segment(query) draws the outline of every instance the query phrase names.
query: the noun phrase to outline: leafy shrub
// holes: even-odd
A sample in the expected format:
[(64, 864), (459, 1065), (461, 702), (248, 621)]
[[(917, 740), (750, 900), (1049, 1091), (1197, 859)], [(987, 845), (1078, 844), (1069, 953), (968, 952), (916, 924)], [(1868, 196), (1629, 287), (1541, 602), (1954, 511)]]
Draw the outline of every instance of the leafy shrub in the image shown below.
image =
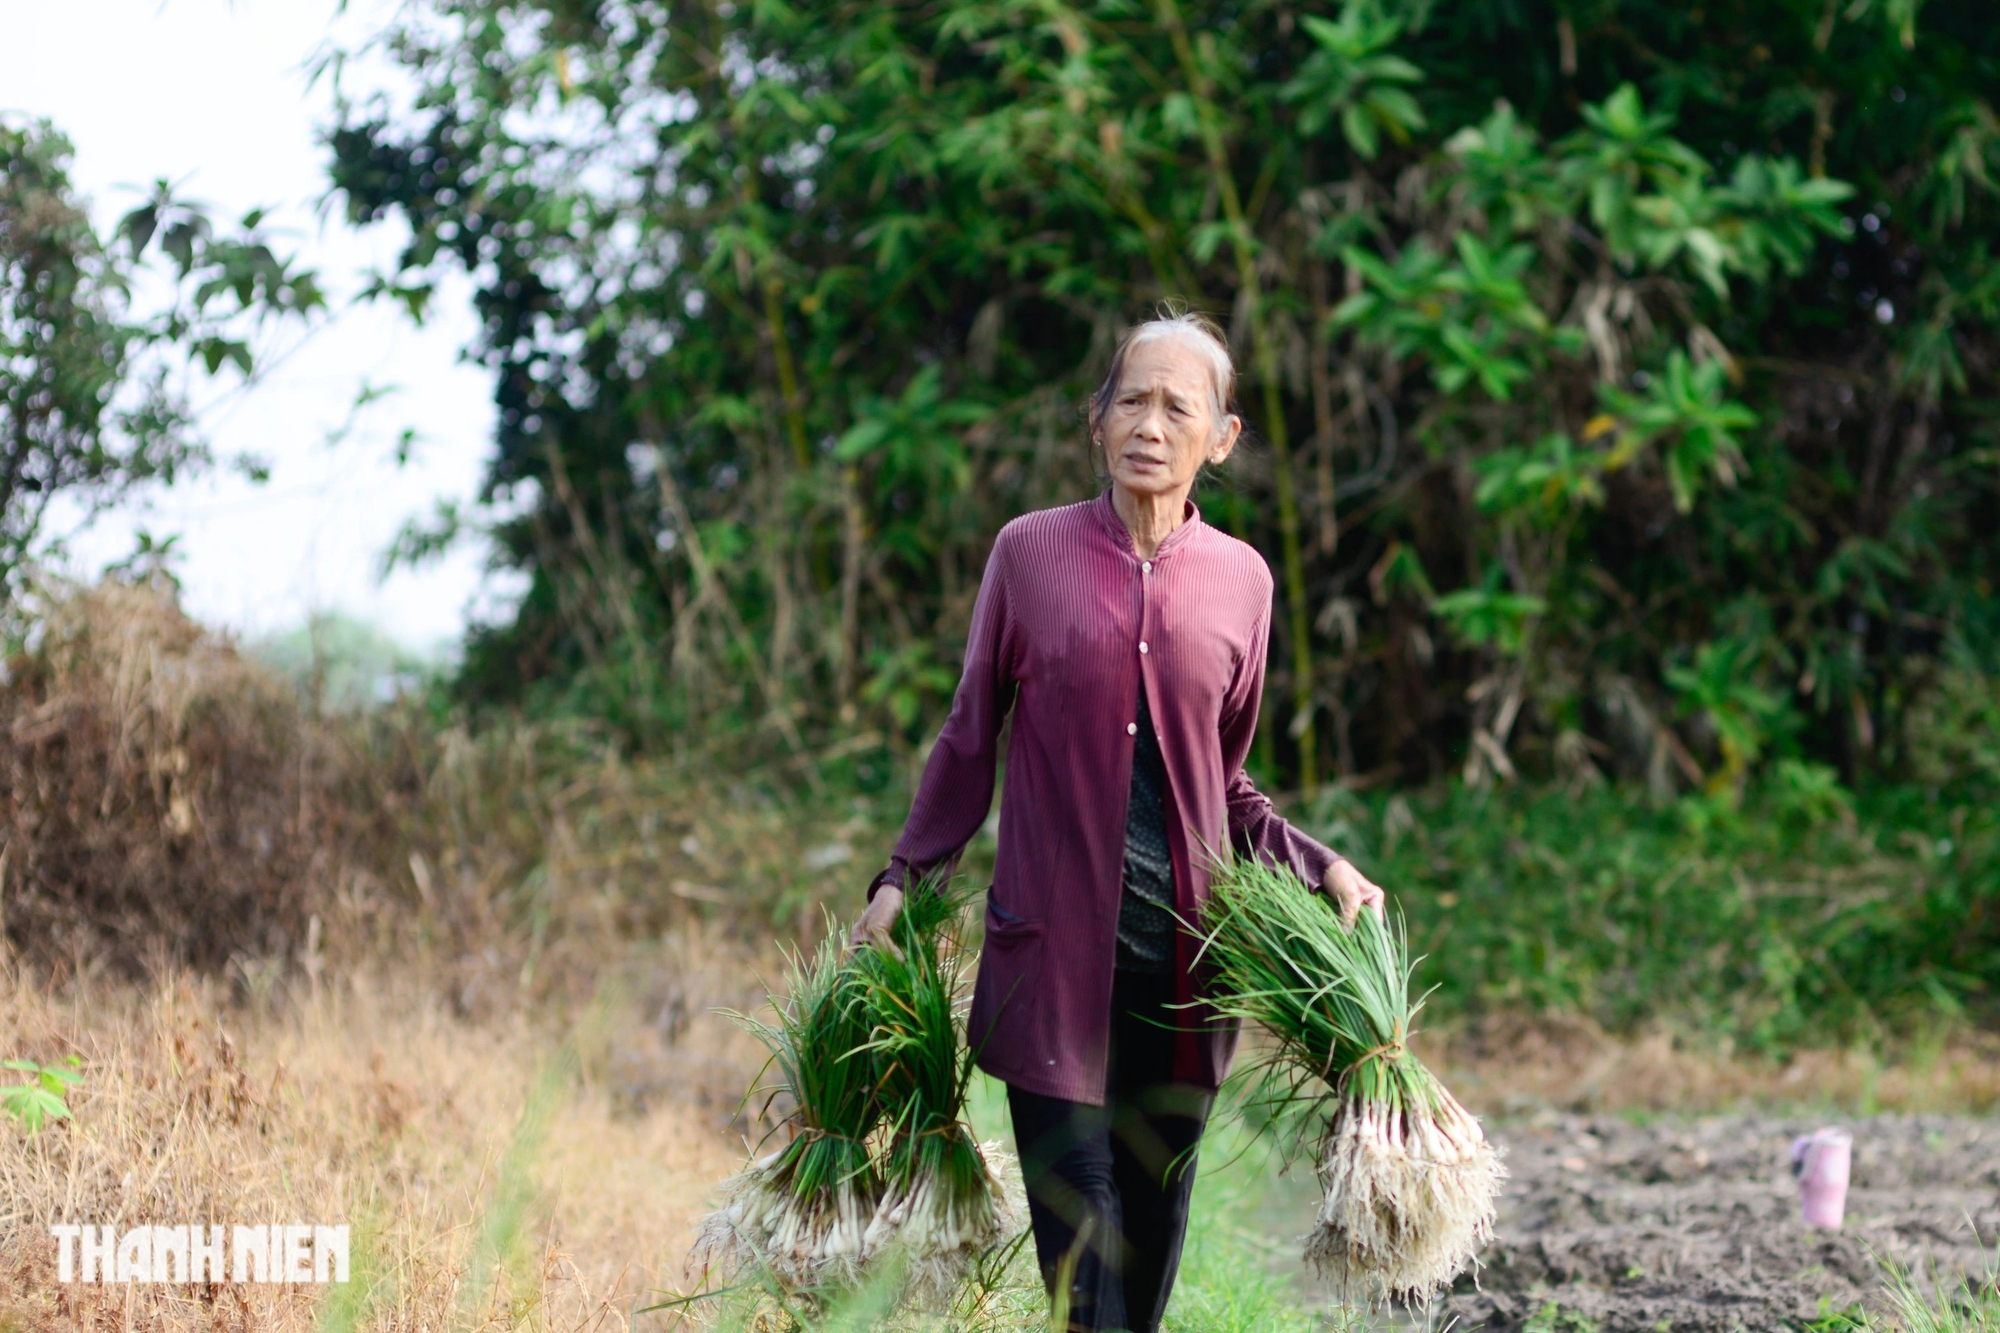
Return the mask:
[(1953, 667), (1940, 672), (1928, 688), (1918, 690), (1904, 721), (1900, 758), (1909, 778), (1930, 788), (1976, 779), (2000, 783), (2000, 677), (1969, 667)]
[(1317, 812), (1318, 826), (1390, 890), (1409, 919), (1419, 987), (1432, 987), (1432, 1014), (1463, 1014), (1498, 1007), (1582, 1012), (1617, 1030), (1662, 1018), (1766, 1050), (1991, 1012), (2000, 974), (2000, 816), (1978, 795), (1896, 787), (1850, 795), (1822, 771), (1795, 765), (1736, 803), (1724, 797), (1688, 797), (1663, 807), (1623, 788), (1507, 790), (1484, 794), (1458, 787), (1363, 802), (1351, 796), (1328, 797)]

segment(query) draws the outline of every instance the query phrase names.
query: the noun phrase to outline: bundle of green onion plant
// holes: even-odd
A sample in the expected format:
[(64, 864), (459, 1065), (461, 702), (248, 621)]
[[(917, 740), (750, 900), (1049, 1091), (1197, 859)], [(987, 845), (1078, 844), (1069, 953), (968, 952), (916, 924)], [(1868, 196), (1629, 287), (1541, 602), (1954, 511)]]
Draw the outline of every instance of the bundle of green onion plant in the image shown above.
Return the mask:
[(753, 1162), (722, 1185), (722, 1205), (704, 1219), (693, 1252), (698, 1261), (731, 1270), (746, 1264), (763, 1264), (786, 1286), (806, 1289), (857, 1282), (869, 1256), (868, 1231), (882, 1198), (881, 1173), (869, 1142), (880, 1118), (869, 1051), (870, 999), (861, 977), (846, 961), (838, 938), (828, 938), (813, 955), (792, 957), (785, 997), (774, 1001), (775, 1022), (733, 1015), (766, 1045), (776, 1080), (753, 1091), (767, 1094), (766, 1106), (781, 1095), (792, 1103), (785, 1146)]
[(791, 1101), (787, 1143), (724, 1182), (720, 1207), (706, 1218), (697, 1235), (693, 1258), (726, 1271), (759, 1263), (788, 1288), (809, 1290), (855, 1285), (874, 1261), (894, 1249), (906, 1295), (929, 1303), (946, 1299), (972, 1265), (1019, 1223), (1008, 1182), (1011, 1162), (997, 1145), (979, 1145), (964, 1118), (974, 1060), (965, 1040), (961, 983), (969, 963), (959, 935), (965, 897), (929, 880), (910, 890), (892, 931), (894, 949), (843, 950), (836, 930), (811, 958), (795, 957), (775, 1023), (734, 1016), (766, 1045), (777, 1078), (755, 1091)]
[(1212, 1002), (1219, 1011), (1263, 1025), (1275, 1047), (1253, 1070), (1252, 1104), (1279, 1113), (1303, 1113), (1325, 1194), (1315, 1227), (1305, 1240), (1305, 1260), (1349, 1302), (1371, 1304), (1388, 1298), (1418, 1304), (1445, 1288), (1491, 1238), (1496, 1195), (1505, 1171), (1477, 1122), (1406, 1046), (1418, 1005), (1409, 998), (1410, 963), (1404, 938), (1374, 911), (1361, 911), (1352, 927), (1342, 926), (1334, 904), (1286, 871), (1252, 859), (1222, 859), (1215, 865), (1204, 921), (1203, 963), (1213, 971)]
[(975, 1059), (965, 1040), (961, 984), (968, 961), (960, 936), (965, 895), (928, 879), (909, 891), (892, 931), (895, 949), (864, 948), (852, 960), (868, 998), (871, 1055), (882, 1114), (882, 1199), (867, 1233), (870, 1254), (897, 1249), (910, 1296), (930, 1304), (947, 1299), (973, 1264), (1016, 1224), (1001, 1177), (1007, 1167), (996, 1145), (980, 1146), (964, 1117)]

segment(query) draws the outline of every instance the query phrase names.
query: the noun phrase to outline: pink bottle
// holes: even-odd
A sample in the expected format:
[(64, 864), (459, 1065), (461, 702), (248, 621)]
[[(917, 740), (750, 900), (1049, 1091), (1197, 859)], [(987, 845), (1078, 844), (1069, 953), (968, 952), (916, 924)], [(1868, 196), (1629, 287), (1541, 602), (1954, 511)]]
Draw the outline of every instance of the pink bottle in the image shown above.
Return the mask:
[(1804, 1221), (1811, 1227), (1839, 1229), (1843, 1222), (1845, 1198), (1850, 1178), (1852, 1143), (1850, 1132), (1837, 1128), (1823, 1128), (1794, 1141), (1791, 1152), (1793, 1174), (1799, 1179)]

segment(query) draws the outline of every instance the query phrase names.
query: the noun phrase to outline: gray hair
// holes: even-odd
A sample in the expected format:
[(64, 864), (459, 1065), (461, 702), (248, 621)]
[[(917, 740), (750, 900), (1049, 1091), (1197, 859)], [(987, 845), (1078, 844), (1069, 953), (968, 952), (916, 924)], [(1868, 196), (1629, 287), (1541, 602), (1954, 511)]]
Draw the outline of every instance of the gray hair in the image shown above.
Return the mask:
[(1128, 356), (1134, 349), (1149, 343), (1169, 339), (1178, 341), (1199, 357), (1209, 370), (1212, 431), (1220, 434), (1228, 417), (1234, 413), (1237, 375), (1224, 332), (1213, 320), (1196, 310), (1168, 310), (1159, 316), (1127, 329), (1114, 350), (1104, 381), (1088, 401), (1088, 427), (1093, 444), (1097, 441), (1105, 417), (1118, 390)]

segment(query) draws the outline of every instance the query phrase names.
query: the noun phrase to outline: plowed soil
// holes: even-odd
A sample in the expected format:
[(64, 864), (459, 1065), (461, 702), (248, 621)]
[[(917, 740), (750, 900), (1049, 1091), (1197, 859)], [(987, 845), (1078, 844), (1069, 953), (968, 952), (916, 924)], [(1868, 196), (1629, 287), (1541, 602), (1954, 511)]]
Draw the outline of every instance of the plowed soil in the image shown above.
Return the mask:
[[(1498, 1234), (1476, 1282), (1463, 1279), (1443, 1309), (1465, 1333), (1540, 1328), (1608, 1333), (1712, 1333), (1796, 1329), (1828, 1310), (1880, 1305), (1883, 1260), (1953, 1282), (1990, 1271), (2000, 1237), (2000, 1121), (1917, 1115), (1815, 1120), (1750, 1114), (1650, 1121), (1546, 1114), (1531, 1121), (1488, 1126), (1506, 1150), (1510, 1179), (1501, 1206)], [(1798, 1187), (1789, 1170), (1790, 1142), (1824, 1123), (1839, 1125), (1854, 1134), (1852, 1181), (1842, 1230), (1809, 1229), (1800, 1218)]]

